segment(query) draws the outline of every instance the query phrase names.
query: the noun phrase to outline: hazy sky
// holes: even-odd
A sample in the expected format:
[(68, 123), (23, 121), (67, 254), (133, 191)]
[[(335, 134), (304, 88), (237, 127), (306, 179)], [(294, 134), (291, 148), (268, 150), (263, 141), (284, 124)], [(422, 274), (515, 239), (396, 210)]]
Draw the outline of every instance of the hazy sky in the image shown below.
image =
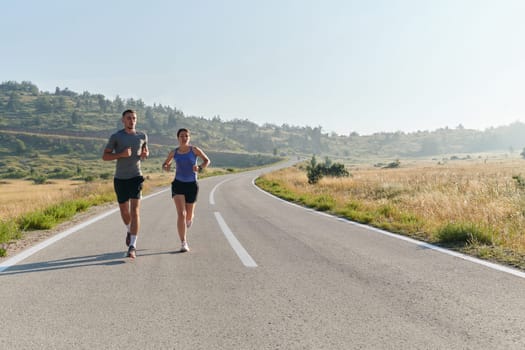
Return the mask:
[(224, 120), (247, 119), (261, 125), (266, 123), (321, 127), (323, 131), (344, 134), (355, 131), (363, 135), (378, 132), (430, 130), (461, 125), (467, 128), (483, 129), (525, 120), (525, 0), (269, 0), (189, 0), (111, 1), (6, 0), (0, 2), (0, 81), (31, 81), (42, 90), (54, 92), (56, 86), (79, 92), (101, 93), (110, 98), (140, 98), (147, 104), (159, 103), (181, 109), (185, 114), (211, 118), (218, 115)]

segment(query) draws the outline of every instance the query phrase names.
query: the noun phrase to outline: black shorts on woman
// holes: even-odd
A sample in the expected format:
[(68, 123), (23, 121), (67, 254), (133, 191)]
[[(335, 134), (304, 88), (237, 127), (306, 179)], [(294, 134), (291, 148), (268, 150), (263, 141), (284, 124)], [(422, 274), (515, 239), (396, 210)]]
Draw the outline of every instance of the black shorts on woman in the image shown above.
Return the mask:
[(186, 182), (180, 181), (175, 179), (171, 184), (172, 198), (176, 195), (185, 195), (185, 203), (194, 203), (196, 202), (199, 189), (199, 186), (197, 182)]

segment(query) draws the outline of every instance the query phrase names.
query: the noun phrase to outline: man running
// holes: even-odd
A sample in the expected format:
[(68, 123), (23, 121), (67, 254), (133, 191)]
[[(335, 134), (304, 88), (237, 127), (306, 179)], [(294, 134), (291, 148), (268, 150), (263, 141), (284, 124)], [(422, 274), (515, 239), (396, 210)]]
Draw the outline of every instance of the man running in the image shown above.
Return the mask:
[(122, 121), (124, 128), (111, 135), (103, 153), (102, 159), (105, 161), (117, 160), (114, 178), (114, 187), (119, 205), (121, 217), (126, 227), (126, 244), (128, 248), (127, 256), (133, 259), (136, 257), (137, 236), (139, 232), (140, 222), (139, 210), (143, 184), (144, 180), (141, 169), (141, 161), (147, 158), (149, 154), (147, 143), (147, 134), (136, 130), (137, 116), (135, 111), (128, 109), (122, 113)]

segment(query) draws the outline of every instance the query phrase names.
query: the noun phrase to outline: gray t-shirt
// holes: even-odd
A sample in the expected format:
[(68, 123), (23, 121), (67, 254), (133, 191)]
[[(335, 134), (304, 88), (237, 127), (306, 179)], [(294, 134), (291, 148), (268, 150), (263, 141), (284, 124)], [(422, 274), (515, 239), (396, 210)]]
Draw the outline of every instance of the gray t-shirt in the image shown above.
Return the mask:
[(147, 143), (147, 134), (138, 131), (134, 134), (127, 134), (124, 129), (123, 129), (111, 135), (105, 149), (111, 149), (115, 153), (119, 153), (125, 150), (126, 148), (131, 147), (131, 156), (126, 158), (118, 158), (116, 164), (115, 178), (120, 179), (128, 179), (142, 175), (140, 161), (140, 156), (142, 149)]

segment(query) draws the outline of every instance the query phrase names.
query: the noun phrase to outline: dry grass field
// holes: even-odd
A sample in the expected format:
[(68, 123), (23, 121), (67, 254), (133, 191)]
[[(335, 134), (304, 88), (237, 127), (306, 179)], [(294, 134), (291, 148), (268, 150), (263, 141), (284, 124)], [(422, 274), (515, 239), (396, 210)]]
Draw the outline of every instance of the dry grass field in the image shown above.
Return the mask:
[[(324, 210), (378, 227), (397, 232), (435, 243), (439, 241), (438, 235), (448, 225), (454, 224), (478, 228), (487, 235), (489, 241), (479, 242), (474, 239), (460, 249), (480, 257), (509, 260), (512, 265), (524, 265), (525, 247), (525, 160), (518, 158), (502, 158), (500, 159), (473, 159), (453, 161), (441, 164), (435, 161), (405, 163), (401, 162), (401, 167), (390, 169), (371, 167), (347, 167), (352, 176), (345, 178), (324, 177), (315, 185), (309, 184), (304, 166), (286, 169), (263, 176), (266, 182), (277, 184), (305, 204), (309, 202), (326, 202)], [(503, 258), (497, 255), (509, 253), (515, 256)]]
[(83, 181), (61, 180), (53, 180), (46, 184), (35, 184), (31, 181), (25, 180), (13, 180), (9, 179), (0, 181), (0, 200), (2, 204), (0, 211), (0, 220), (5, 220), (14, 218), (29, 212), (37, 210), (49, 205), (53, 205), (72, 198), (78, 198), (87, 192), (90, 192), (90, 188), (95, 185), (87, 184)]
[[(69, 180), (51, 180), (45, 184), (35, 184), (31, 181), (25, 180), (14, 180), (10, 179), (0, 181), (0, 201), (2, 204), (0, 208), (0, 221), (14, 219), (28, 213), (56, 204), (69, 200), (84, 198), (94, 195), (105, 193), (113, 193), (113, 184), (112, 179), (105, 181), (89, 182)], [(167, 173), (151, 174), (145, 183), (145, 193), (158, 186), (167, 186), (171, 180), (171, 175)]]

